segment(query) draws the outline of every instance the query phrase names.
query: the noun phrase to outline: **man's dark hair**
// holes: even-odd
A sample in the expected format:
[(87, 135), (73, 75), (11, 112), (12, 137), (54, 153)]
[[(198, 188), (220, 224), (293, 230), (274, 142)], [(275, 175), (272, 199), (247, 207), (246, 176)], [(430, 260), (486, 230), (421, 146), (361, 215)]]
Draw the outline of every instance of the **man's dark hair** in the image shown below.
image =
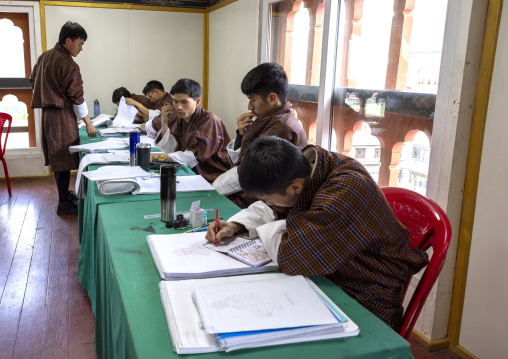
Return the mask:
[(116, 104), (118, 102), (119, 102), (122, 96), (126, 98), (132, 98), (132, 94), (124, 87), (121, 87), (114, 90), (112, 96), (112, 102)]
[(287, 188), (293, 180), (300, 178), (307, 178), (311, 172), (311, 166), (299, 148), (288, 141), (274, 136), (261, 136), (249, 145), (241, 164), (239, 172), (239, 180), (242, 190), (249, 196), (256, 197), (260, 195), (285, 194)]
[(201, 87), (199, 83), (191, 79), (187, 78), (184, 78), (179, 80), (175, 83), (171, 89), (170, 94), (173, 95), (179, 93), (186, 94), (191, 97), (195, 100), (201, 97), (202, 91)]
[(62, 27), (60, 31), (59, 38), (59, 44), (64, 45), (68, 37), (73, 41), (79, 38), (85, 41), (87, 40), (87, 34), (84, 28), (79, 24), (75, 22), (67, 21)]
[(256, 94), (266, 98), (271, 93), (276, 93), (283, 105), (287, 100), (287, 96), (289, 88), (287, 75), (282, 67), (276, 63), (263, 63), (248, 72), (244, 78), (241, 85), (241, 91), (246, 95)]
[(156, 89), (161, 90), (159, 91), (165, 92), (163, 85), (161, 82), (154, 80), (148, 82), (142, 91), (145, 96), (147, 95), (147, 93)]

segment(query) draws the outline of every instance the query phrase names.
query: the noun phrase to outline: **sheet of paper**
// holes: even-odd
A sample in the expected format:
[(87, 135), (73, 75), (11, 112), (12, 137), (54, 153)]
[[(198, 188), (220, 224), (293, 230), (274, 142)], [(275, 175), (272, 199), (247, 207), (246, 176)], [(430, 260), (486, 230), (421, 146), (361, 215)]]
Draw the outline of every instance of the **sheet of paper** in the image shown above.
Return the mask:
[[(197, 175), (193, 176), (176, 176), (177, 183), (176, 186), (177, 193), (186, 192), (209, 191), (213, 191), (215, 190), (212, 185), (205, 180), (201, 175)], [(160, 193), (160, 177), (155, 177), (147, 179), (136, 179), (140, 186), (140, 190), (132, 193), (135, 195), (140, 194), (155, 194)]]
[(71, 146), (69, 148), (70, 153), (79, 152), (86, 152), (90, 153), (99, 152), (105, 152), (109, 150), (121, 149), (129, 147), (129, 139), (119, 138), (110, 138), (103, 141), (79, 145)]
[(240, 279), (227, 284), (217, 285), (195, 286), (194, 291), (197, 306), (202, 318), (205, 332), (209, 334), (220, 333), (226, 333), (284, 328), (293, 328), (307, 326), (338, 324), (338, 321), (321, 299), (302, 276), (294, 276), (287, 278), (249, 282), (248, 279)]
[(96, 170), (92, 171), (84, 172), (83, 175), (93, 181), (103, 181), (113, 179), (133, 178), (140, 177), (149, 177), (151, 174), (145, 171), (139, 166), (117, 166), (111, 165), (109, 166), (103, 166)]
[(155, 147), (155, 139), (153, 138), (151, 138), (145, 135), (141, 135), (143, 136), (140, 136), (140, 143), (147, 143), (151, 145), (153, 147)]
[(135, 117), (138, 111), (133, 105), (127, 105), (123, 96), (119, 102), (118, 112), (113, 122), (113, 127), (120, 127), (128, 125), (132, 125)]
[(79, 198), (84, 198), (84, 187), (80, 184), (84, 183), (81, 180), (83, 171), (91, 164), (119, 163), (129, 163), (129, 155), (128, 151), (123, 151), (123, 153), (117, 154), (113, 153), (89, 154), (84, 156), (80, 162), (75, 184), (75, 191)]

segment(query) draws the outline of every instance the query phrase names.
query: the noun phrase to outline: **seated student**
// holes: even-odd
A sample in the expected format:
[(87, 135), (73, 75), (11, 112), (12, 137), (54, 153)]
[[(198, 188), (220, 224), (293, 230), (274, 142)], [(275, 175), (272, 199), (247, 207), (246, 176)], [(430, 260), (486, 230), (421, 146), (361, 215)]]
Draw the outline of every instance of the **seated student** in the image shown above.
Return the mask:
[[(263, 136), (254, 141), (247, 150), (239, 174), (239, 181), (244, 192), (260, 200), (230, 218), (227, 222), (221, 221), (217, 239), (231, 236), (245, 228), (251, 236), (259, 236), (272, 260), (277, 263), (284, 273), (303, 276), (324, 275), (392, 328), (398, 328), (403, 312), (403, 288), (409, 276), (415, 274), (428, 263), (427, 253), (409, 247), (409, 232), (396, 218), (380, 189), (362, 165), (354, 159), (310, 145), (302, 150), (285, 140), (271, 136)], [(209, 241), (214, 241), (213, 223), (208, 229), (206, 237)]]
[[(148, 97), (132, 93), (124, 87), (121, 87), (114, 90), (112, 96), (112, 102), (118, 106), (120, 101), (121, 97), (127, 98), (131, 98), (141, 104), (146, 108), (153, 110), (155, 108), (152, 102)], [(143, 123), (148, 120), (148, 116), (140, 112), (138, 112), (136, 116), (135, 123)]]
[(261, 136), (273, 135), (287, 140), (301, 148), (305, 147), (307, 143), (305, 132), (290, 103), (287, 99), (287, 95), (289, 87), (287, 75), (282, 67), (275, 63), (263, 63), (247, 73), (242, 82), (241, 89), (249, 100), (248, 108), (250, 112), (240, 115), (237, 120), (238, 128), (235, 143), (235, 152), (239, 152), (235, 167), (220, 176), (213, 184), (216, 190), (221, 194), (226, 196), (241, 208), (246, 208), (256, 199), (246, 197), (239, 186), (238, 177), (238, 169), (243, 161), (245, 151), (254, 140)]
[(161, 119), (161, 129), (157, 134), (155, 144), (165, 155), (153, 154), (151, 159), (172, 160), (184, 164), (198, 174), (202, 175), (207, 181), (212, 182), (221, 174), (228, 170), (233, 166), (225, 146), (231, 141), (226, 128), (221, 119), (200, 107), (201, 86), (196, 81), (184, 78), (177, 81), (170, 91), (173, 98), (173, 106), (168, 104), (162, 108)]
[(147, 82), (147, 84), (142, 91), (145, 96), (149, 97), (152, 103), (152, 109), (148, 108), (133, 98), (126, 98), (126, 104), (135, 106), (144, 116), (149, 117), (146, 123), (141, 125), (140, 128), (146, 132), (149, 137), (154, 138), (157, 133), (160, 129), (160, 116), (162, 107), (167, 103), (172, 104), (172, 100), (171, 95), (166, 92), (161, 82), (154, 80)]

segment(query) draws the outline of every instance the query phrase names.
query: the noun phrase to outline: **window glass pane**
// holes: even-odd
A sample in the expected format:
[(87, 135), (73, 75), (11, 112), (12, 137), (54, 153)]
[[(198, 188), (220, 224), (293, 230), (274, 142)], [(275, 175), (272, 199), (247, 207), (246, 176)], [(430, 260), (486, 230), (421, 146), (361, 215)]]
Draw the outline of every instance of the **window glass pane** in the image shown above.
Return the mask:
[[(19, 100), (15, 95), (4, 95), (0, 102), (0, 112), (8, 113), (13, 119), (11, 129), (7, 141), (6, 149), (26, 148), (30, 147), (29, 143), (28, 128), (28, 118), (27, 105)], [(5, 138), (5, 134), (2, 132), (2, 142)]]
[[(378, 182), (380, 186), (401, 186), (425, 194), (436, 97), (445, 21), (447, 1), (439, 0), (343, 0), (340, 7), (339, 20), (333, 115), (331, 150), (357, 158)], [(364, 147), (366, 152), (357, 152)]]
[(0, 53), (3, 53), (0, 57), (0, 77), (10, 78), (19, 77), (25, 78), (25, 64), (23, 32), (19, 27), (16, 27), (12, 21), (8, 19), (0, 19)]
[(300, 120), (305, 130), (310, 143), (315, 143), (315, 135), (317, 115), (317, 103), (319, 88), (323, 27), (325, 0), (304, 1), (300, 0), (284, 0), (270, 5), (271, 21), (270, 61), (279, 63), (286, 71), (290, 84), (289, 99), (295, 109)]

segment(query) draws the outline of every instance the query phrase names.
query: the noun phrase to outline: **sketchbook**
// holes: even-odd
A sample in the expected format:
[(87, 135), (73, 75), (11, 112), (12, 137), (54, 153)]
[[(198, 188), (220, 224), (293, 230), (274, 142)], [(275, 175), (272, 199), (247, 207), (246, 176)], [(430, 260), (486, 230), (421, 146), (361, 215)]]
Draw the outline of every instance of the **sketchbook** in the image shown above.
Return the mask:
[[(353, 322), (308, 278), (294, 277), (280, 273), (266, 273), (246, 276), (201, 279), (173, 282), (164, 281), (159, 283), (160, 294), (174, 350), (179, 354), (189, 354), (232, 350), (318, 340), (342, 338), (359, 335), (358, 326)], [(257, 331), (243, 331), (214, 334), (207, 334), (205, 321), (196, 305), (194, 292), (201, 292), (197, 295), (213, 295), (198, 306), (212, 304), (212, 311), (224, 311), (229, 318), (223, 318), (220, 312), (219, 325), (234, 323), (241, 329), (251, 327), (253, 322), (259, 327), (279, 327), (272, 329), (264, 329)], [(297, 309), (288, 304), (288, 297), (279, 293), (291, 289), (290, 299), (296, 301), (299, 310), (297, 315), (290, 316), (289, 311)], [(285, 325), (296, 325), (296, 327), (283, 327), (277, 319), (281, 315), (286, 315), (291, 323), (284, 321)], [(276, 299), (268, 298), (272, 292), (267, 290), (274, 287), (278, 293)], [(257, 288), (258, 296), (249, 296), (248, 289)], [(300, 326), (303, 322), (312, 323), (332, 323), (306, 326)], [(300, 296), (300, 290), (305, 291), (305, 300)], [(246, 316), (254, 317), (253, 321), (245, 321)], [(220, 289), (227, 289), (227, 292), (220, 292)], [(269, 325), (271, 320), (276, 325)], [(277, 317), (271, 318), (272, 314)], [(310, 298), (310, 302), (305, 301)]]
[(264, 272), (278, 270), (278, 266), (274, 263), (269, 263), (263, 266), (253, 267), (221, 253), (207, 249), (204, 245), (209, 243), (205, 238), (206, 232), (195, 232), (193, 233), (186, 233), (166, 235), (147, 235), (147, 242), (155, 265), (162, 279), (167, 280), (177, 280), (214, 277)]
[(259, 239), (246, 239), (238, 237), (231, 237), (222, 240), (216, 244), (210, 242), (204, 245), (206, 248), (226, 254), (251, 266), (256, 267), (263, 265), (272, 261), (263, 245)]

